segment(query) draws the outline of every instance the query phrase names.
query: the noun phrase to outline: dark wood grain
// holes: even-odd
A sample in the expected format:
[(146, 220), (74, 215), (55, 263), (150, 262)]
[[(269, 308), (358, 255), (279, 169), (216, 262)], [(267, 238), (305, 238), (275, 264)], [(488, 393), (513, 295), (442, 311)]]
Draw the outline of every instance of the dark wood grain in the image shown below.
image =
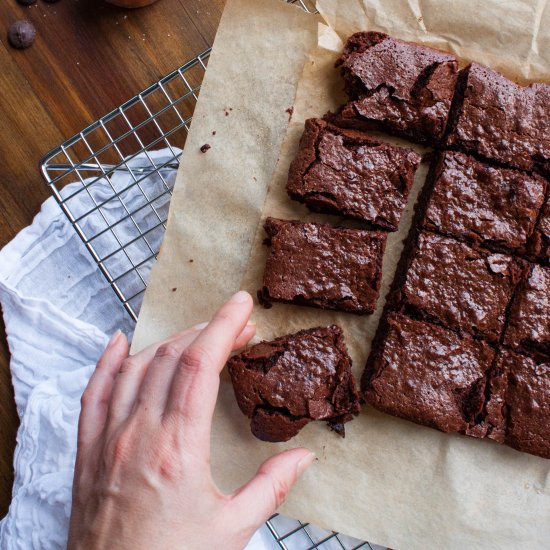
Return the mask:
[[(99, 0), (61, 0), (56, 3), (45, 3), (41, 0), (33, 6), (23, 7), (14, 0), (3, 0), (0, 12), (0, 184), (0, 248), (10, 241), (18, 231), (30, 223), (49, 193), (37, 169), (40, 158), (51, 149), (212, 44), (225, 0), (162, 0), (150, 6), (136, 10), (123, 10)], [(9, 356), (4, 326), (0, 321), (0, 516), (5, 515), (9, 505), (13, 480), (12, 463), (17, 421), (9, 370)], [(8, 45), (6, 36), (9, 25), (17, 19), (29, 19), (37, 27), (37, 39), (31, 48), (22, 51), (14, 50)]]

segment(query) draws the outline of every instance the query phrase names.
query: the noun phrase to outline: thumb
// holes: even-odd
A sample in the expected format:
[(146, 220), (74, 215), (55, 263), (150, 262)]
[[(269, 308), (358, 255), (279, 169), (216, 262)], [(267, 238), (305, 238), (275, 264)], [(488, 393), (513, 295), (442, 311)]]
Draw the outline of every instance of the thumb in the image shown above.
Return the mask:
[(268, 459), (262, 464), (253, 478), (236, 492), (232, 497), (235, 515), (241, 522), (246, 518), (254, 530), (272, 516), (285, 499), (294, 484), (315, 459), (315, 455), (306, 448), (297, 448), (282, 452)]

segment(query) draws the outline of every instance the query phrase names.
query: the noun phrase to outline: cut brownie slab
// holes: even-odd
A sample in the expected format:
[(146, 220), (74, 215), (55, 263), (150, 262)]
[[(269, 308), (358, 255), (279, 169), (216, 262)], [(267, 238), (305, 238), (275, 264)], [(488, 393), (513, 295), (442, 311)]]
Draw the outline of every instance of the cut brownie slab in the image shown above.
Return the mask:
[(257, 293), (260, 300), (267, 308), (274, 301), (367, 314), (374, 311), (379, 292), (382, 269), (382, 259), (388, 233), (355, 229), (335, 228), (327, 224), (308, 223), (267, 218), (264, 227), (268, 237), (265, 242), (271, 246), (265, 269), (262, 289)]
[(459, 148), (467, 152), (473, 152), (499, 163), (527, 170), (537, 169), (546, 172), (550, 172), (550, 85), (537, 83), (523, 87), (509, 80), (495, 71), (476, 63), (472, 63), (460, 73), (457, 94), (449, 122), (448, 145)]
[(238, 404), (243, 413), (251, 419), (251, 429), (254, 435), (264, 441), (287, 441), (312, 420), (326, 420), (331, 428), (344, 436), (344, 424), (360, 412), (359, 397), (351, 370), (351, 360), (348, 354), (340, 327), (335, 325), (304, 330), (295, 334), (284, 336), (270, 342), (262, 342), (228, 360), (228, 366)]
[(487, 408), (488, 437), (522, 451), (550, 459), (550, 359), (539, 360), (507, 350), (500, 350), (492, 372), (490, 398)]
[(484, 337), (493, 342), (498, 341), (503, 330), (507, 307), (522, 273), (522, 263), (507, 255), (475, 249), (459, 241), (427, 232), (419, 234), (415, 249), (410, 254), (408, 268), (397, 281), (395, 290), (392, 294), (390, 301), (392, 308), (418, 318), (431, 321), (453, 329)]
[(532, 265), (523, 282), (518, 289), (511, 308), (508, 325), (506, 329), (504, 343), (513, 348), (520, 350), (539, 352), (550, 356), (550, 268)]
[(545, 264), (550, 264), (550, 198), (546, 201), (546, 205), (537, 223), (531, 242), (531, 251), (538, 260)]
[(297, 156), (290, 166), (287, 190), (291, 198), (304, 203), (313, 211), (336, 214), (365, 221), (384, 230), (396, 231), (412, 185), (415, 173), (421, 161), (420, 155), (410, 149), (396, 147), (376, 140), (359, 131), (339, 128), (321, 119), (308, 119), (305, 124), (305, 129)]
[(433, 189), (427, 204), (422, 224), (424, 228), (497, 250), (524, 253), (529, 239), (533, 233), (538, 215), (544, 201), (546, 186), (546, 180), (539, 176), (532, 176), (518, 170), (494, 168), (460, 152), (445, 152), (439, 156), (431, 173)]
[(494, 352), (488, 344), (469, 337), (461, 337), (454, 332), (432, 324), (412, 319), (400, 314), (392, 313), (384, 320), (382, 337), (377, 340), (367, 366), (362, 382), (366, 402), (383, 412), (447, 432), (459, 432), (471, 435), (481, 435), (476, 420), (483, 409), (486, 374), (492, 363)]
[(344, 107), (340, 114), (343, 121), (357, 127), (380, 129), (421, 142), (436, 143), (443, 137), (454, 92), (458, 69), (457, 58), (442, 51), (392, 38), (382, 33), (374, 32), (361, 32), (353, 35), (348, 39), (343, 52), (336, 65), (341, 67), (346, 89), (351, 101)]

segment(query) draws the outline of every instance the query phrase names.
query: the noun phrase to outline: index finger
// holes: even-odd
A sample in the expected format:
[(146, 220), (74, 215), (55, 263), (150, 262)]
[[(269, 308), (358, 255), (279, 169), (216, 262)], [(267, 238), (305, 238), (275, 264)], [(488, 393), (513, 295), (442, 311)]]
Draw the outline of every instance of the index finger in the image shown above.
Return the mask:
[(186, 433), (193, 432), (202, 443), (210, 443), (210, 427), (219, 387), (219, 374), (233, 348), (236, 339), (246, 325), (252, 310), (252, 298), (247, 292), (241, 291), (234, 295), (215, 315), (211, 322), (183, 352), (173, 377), (165, 411), (166, 415), (179, 417), (185, 426)]

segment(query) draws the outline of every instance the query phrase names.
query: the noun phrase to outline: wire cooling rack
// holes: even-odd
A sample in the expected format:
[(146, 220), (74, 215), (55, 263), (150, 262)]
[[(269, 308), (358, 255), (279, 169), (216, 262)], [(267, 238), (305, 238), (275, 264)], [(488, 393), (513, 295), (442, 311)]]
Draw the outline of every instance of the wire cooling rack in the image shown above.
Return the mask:
[[(137, 321), (150, 270), (158, 254), (166, 225), (169, 204), (176, 172), (210, 54), (208, 49), (149, 87), (46, 154), (40, 162), (40, 169), (52, 193), (103, 274), (131, 317)], [(265, 525), (282, 550), (355, 550), (359, 549), (384, 550), (378, 546), (275, 514)], [(311, 13), (316, 9), (310, 0), (289, 0)]]

